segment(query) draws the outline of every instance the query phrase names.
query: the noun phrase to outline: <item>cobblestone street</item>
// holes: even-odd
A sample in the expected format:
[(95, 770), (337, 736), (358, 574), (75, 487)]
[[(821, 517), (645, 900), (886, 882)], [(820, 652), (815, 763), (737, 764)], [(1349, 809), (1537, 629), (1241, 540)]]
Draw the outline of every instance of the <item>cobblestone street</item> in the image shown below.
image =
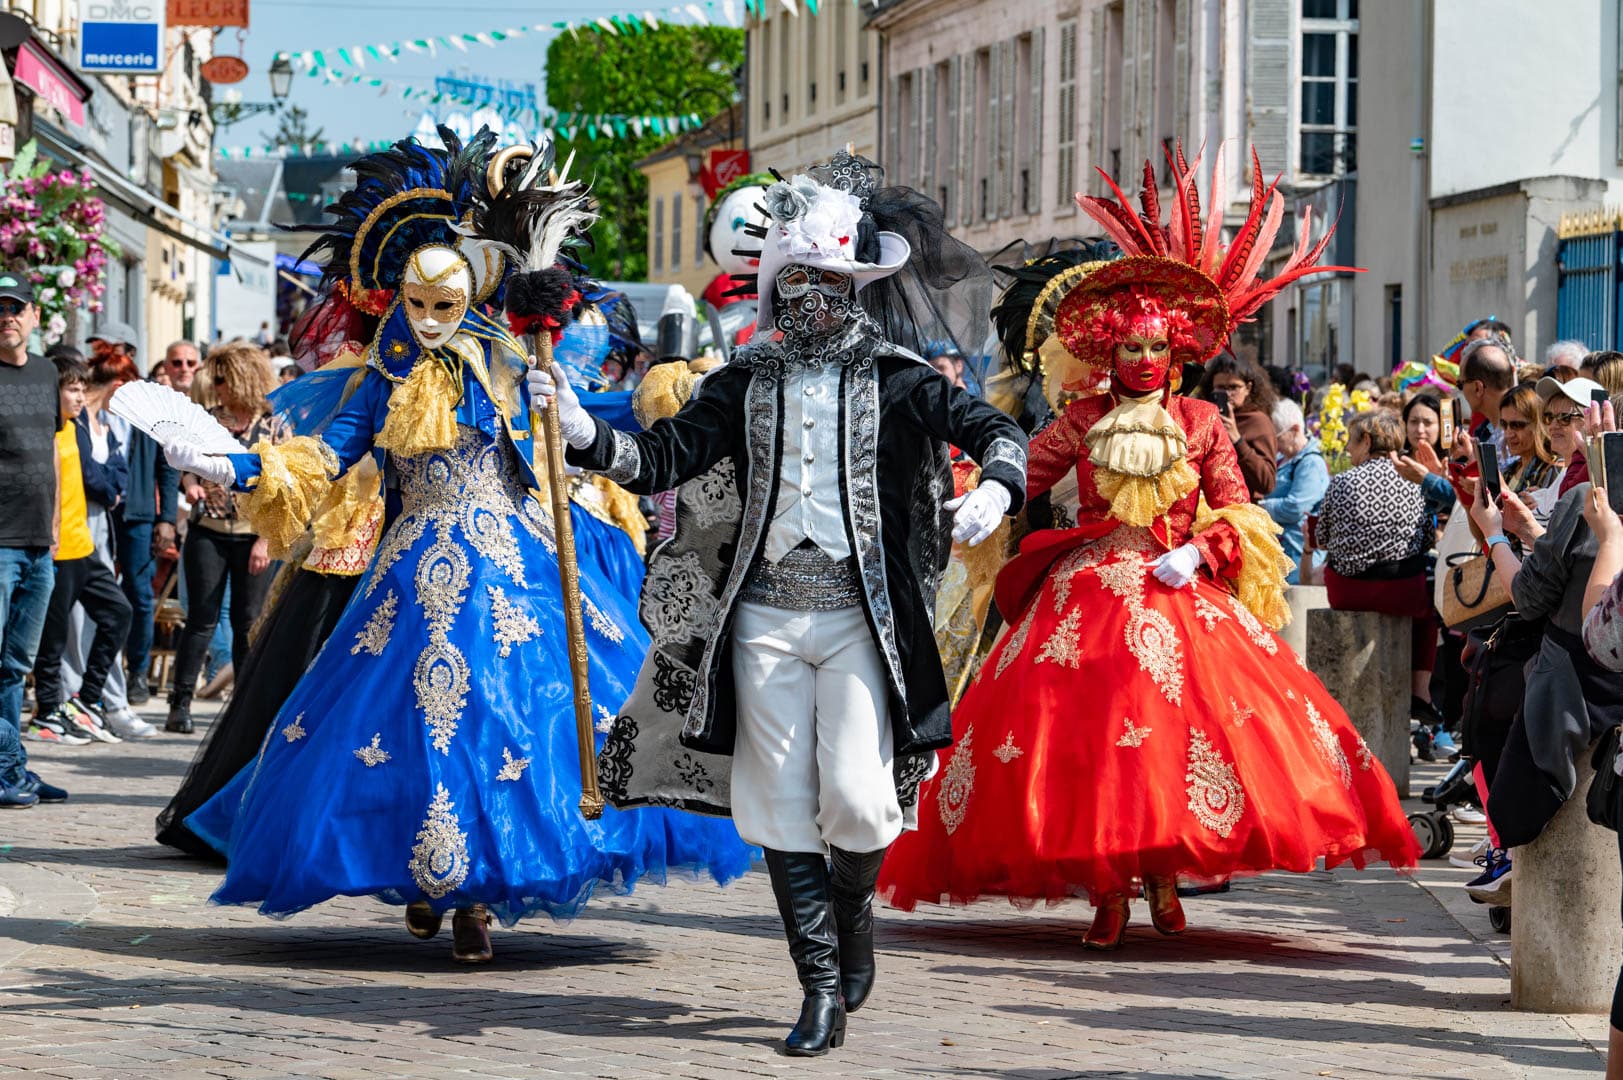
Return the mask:
[(1084, 953), (1080, 942), (1090, 911), (1084, 904), (1025, 913), (1003, 904), (880, 917), (881, 982), (868, 1008), (853, 1018), (846, 1047), (817, 1062), (779, 1058), (771, 1047), (793, 1019), (799, 1000), (765, 874), (751, 874), (725, 891), (685, 881), (623, 897), (603, 895), (571, 926), (535, 921), (496, 935), (497, 962), (483, 970), (452, 967), (446, 935), (426, 944), (406, 935), (397, 910), (364, 900), (333, 903), (284, 922), (206, 904), (219, 873), (154, 845), (151, 821), (181, 779), (196, 739), (165, 735), (147, 743), (69, 748), (29, 746), (39, 773), (73, 791), (70, 803), (3, 815), (0, 839), (0, 1076), (133, 1077), (707, 1077), (730, 1076), (1084, 1077), (1567, 1077), (1601, 1073), (1606, 1018), (1537, 1016), (1509, 1011), (1508, 943), (1458, 888), (1471, 874), (1434, 861), (1413, 880), (1378, 871), (1266, 877), (1187, 904), (1193, 931), (1178, 940), (1157, 937), (1139, 905), (1125, 948), (1113, 957)]

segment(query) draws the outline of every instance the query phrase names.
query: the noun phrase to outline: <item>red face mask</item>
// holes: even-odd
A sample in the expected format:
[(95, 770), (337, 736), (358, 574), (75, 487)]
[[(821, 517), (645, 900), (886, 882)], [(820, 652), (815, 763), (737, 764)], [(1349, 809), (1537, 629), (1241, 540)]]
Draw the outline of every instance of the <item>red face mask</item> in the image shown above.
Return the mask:
[(1114, 353), (1113, 376), (1121, 388), (1133, 393), (1148, 393), (1161, 389), (1166, 383), (1172, 357), (1172, 352), (1166, 320), (1162, 316), (1145, 314), (1134, 319), (1124, 337), (1117, 342)]

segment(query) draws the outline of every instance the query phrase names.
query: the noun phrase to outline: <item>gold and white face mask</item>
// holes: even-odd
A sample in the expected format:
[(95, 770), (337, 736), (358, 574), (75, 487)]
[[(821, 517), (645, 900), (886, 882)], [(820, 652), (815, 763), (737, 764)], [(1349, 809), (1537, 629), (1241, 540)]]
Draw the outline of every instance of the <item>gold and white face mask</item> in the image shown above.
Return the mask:
[(424, 349), (434, 349), (446, 345), (458, 330), (467, 313), (472, 292), (472, 273), (461, 253), (449, 247), (431, 246), (419, 250), (412, 255), (402, 281), (400, 297), (415, 338)]

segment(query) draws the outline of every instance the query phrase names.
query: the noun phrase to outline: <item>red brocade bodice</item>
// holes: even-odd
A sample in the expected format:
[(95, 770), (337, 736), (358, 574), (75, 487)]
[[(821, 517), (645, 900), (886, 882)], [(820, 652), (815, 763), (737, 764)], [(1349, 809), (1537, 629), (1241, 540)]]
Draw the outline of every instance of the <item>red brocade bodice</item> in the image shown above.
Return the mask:
[[(1196, 533), (1195, 524), (1202, 496), (1211, 510), (1250, 501), (1233, 446), (1212, 403), (1175, 395), (1164, 406), (1188, 438), (1187, 462), (1200, 479), (1199, 486), (1177, 501), (1150, 527), (1155, 539), (1169, 551), (1190, 542), (1199, 550), (1208, 569), (1220, 580), (1231, 581), (1239, 576), (1242, 558), (1239, 533), (1221, 518)], [(1034, 533), (1022, 546), (1025, 566), (1013, 576), (1024, 579), (1080, 543), (1107, 535), (1120, 524), (1110, 517), (1110, 504), (1097, 490), (1085, 437), (1090, 429), (1120, 402), (1112, 393), (1071, 402), (1060, 417), (1030, 440), (1028, 466), (1028, 500), (1044, 493), (1072, 469), (1076, 470), (1079, 502), (1075, 529)], [(1014, 585), (1014, 592), (1023, 595), (1034, 581), (1029, 579)], [(1005, 583), (999, 582), (999, 606), (1006, 604)]]

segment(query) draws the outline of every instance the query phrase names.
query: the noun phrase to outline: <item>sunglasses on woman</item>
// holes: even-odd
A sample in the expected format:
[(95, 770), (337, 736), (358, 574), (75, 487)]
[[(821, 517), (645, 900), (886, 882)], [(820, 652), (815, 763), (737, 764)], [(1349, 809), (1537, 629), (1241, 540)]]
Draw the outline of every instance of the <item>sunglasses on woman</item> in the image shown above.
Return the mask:
[(1580, 411), (1549, 412), (1546, 417), (1546, 421), (1550, 426), (1563, 425), (1575, 425), (1583, 421), (1584, 413)]

